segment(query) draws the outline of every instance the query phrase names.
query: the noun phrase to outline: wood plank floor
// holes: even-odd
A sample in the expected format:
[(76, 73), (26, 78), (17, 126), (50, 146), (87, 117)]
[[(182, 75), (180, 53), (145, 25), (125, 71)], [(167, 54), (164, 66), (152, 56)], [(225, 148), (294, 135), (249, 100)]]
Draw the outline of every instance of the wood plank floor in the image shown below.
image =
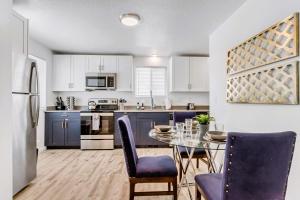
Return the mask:
[[(124, 200), (128, 199), (129, 187), (127, 174), (122, 149), (115, 150), (104, 150), (92, 151), (70, 150), (49, 150), (42, 152), (39, 156), (37, 178), (26, 188), (14, 197), (14, 200)], [(172, 149), (156, 149), (138, 149), (138, 155), (161, 155), (165, 154), (172, 155)], [(163, 188), (167, 188), (167, 184), (138, 184), (136, 189), (140, 191), (155, 190)], [(158, 197), (136, 197), (137, 200), (144, 200), (157, 199), (162, 200), (173, 199), (169, 196), (162, 196)], [(178, 199), (185, 199), (188, 195), (187, 190), (183, 189)], [(204, 163), (200, 168), (200, 172), (207, 172)], [(188, 180), (193, 181), (192, 173)], [(194, 186), (192, 186), (192, 193), (194, 196)]]

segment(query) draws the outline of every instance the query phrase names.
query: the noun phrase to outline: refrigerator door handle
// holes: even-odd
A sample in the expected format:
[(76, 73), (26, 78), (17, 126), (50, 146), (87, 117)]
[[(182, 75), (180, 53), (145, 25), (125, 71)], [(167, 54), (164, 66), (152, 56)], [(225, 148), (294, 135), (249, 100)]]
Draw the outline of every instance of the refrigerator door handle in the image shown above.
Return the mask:
[[(29, 93), (39, 94), (39, 83), (37, 67), (35, 62), (32, 62), (31, 65), (30, 75), (29, 86)], [(31, 87), (35, 87), (35, 90), (37, 90), (33, 92), (32, 90), (33, 88)]]
[(29, 98), (29, 107), (30, 113), (31, 125), (34, 129), (35, 125), (35, 120), (33, 114), (34, 116), (33, 105), (32, 98), (35, 96), (30, 95)]
[[(29, 96), (30, 100), (29, 98), (30, 108), (30, 116), (32, 124), (33, 129), (34, 128), (38, 126), (39, 117), (40, 107), (40, 99), (39, 95), (31, 95)], [(35, 98), (34, 104), (33, 102), (33, 98)]]
[(40, 113), (40, 96), (39, 95), (35, 97), (37, 97), (37, 103), (36, 118), (36, 126), (38, 126)]

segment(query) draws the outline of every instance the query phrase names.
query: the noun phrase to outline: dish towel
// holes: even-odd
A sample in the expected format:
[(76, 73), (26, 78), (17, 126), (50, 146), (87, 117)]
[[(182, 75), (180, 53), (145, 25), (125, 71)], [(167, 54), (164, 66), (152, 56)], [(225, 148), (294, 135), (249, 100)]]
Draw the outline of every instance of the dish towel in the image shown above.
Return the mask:
[(95, 114), (92, 115), (92, 123), (93, 121), (92, 126), (92, 130), (99, 130), (100, 124), (100, 115), (95, 113)]

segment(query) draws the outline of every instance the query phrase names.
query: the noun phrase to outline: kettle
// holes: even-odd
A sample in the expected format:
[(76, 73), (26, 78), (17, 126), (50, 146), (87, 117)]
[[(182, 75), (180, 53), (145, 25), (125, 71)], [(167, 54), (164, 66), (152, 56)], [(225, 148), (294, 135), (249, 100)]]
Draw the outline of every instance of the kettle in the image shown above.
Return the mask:
[(88, 109), (91, 110), (95, 110), (96, 108), (96, 102), (94, 101), (90, 101), (88, 104)]
[(188, 103), (187, 106), (187, 110), (194, 110), (195, 108), (195, 104), (193, 103)]

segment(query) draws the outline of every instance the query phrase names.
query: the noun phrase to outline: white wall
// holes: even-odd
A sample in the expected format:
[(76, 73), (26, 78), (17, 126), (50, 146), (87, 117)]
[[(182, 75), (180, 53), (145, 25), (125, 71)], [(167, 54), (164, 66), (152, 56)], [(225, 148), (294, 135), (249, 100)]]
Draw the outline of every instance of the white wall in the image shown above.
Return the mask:
[[(210, 36), (210, 105), (211, 111), (218, 121), (225, 124), (225, 129), (229, 131), (262, 132), (266, 132), (290, 130), (300, 133), (299, 118), (300, 120), (300, 105), (279, 105), (229, 104), (225, 102), (226, 80), (225, 75), (227, 51), (245, 40), (268, 27), (278, 21), (283, 19), (292, 14), (300, 11), (300, 0), (292, 0), (288, 1), (284, 0), (248, 0), (222, 25)], [(295, 200), (299, 199), (298, 194), (300, 182), (300, 143), (298, 138), (289, 180), (287, 195), (287, 200)]]
[[(29, 55), (32, 55), (46, 61), (46, 105), (51, 105), (54, 100), (54, 94), (52, 91), (52, 72), (53, 54), (51, 50), (42, 44), (35, 40), (30, 38), (29, 41), (28, 45)], [(37, 146), (40, 151), (42, 151), (46, 149), (44, 143), (45, 115), (44, 110), (46, 110), (46, 107), (41, 107), (40, 113), (39, 124), (37, 128)]]
[[(150, 104), (149, 98), (136, 98), (134, 92), (127, 92), (105, 91), (95, 91), (91, 92), (59, 92), (55, 94), (61, 96), (65, 99), (68, 96), (75, 96), (77, 100), (75, 105), (87, 105), (88, 98), (95, 97), (106, 98), (104, 97), (117, 98), (124, 98), (128, 101), (127, 105), (136, 105), (137, 102), (144, 102), (146, 106)], [(183, 92), (179, 93), (177, 92), (175, 93), (170, 93), (168, 94), (171, 101), (172, 105), (185, 105), (189, 102), (193, 102), (199, 105), (208, 105), (209, 99), (209, 92)], [(134, 67), (149, 66), (162, 66), (169, 67), (169, 57), (134, 57)], [(156, 105), (164, 105), (164, 99), (156, 97), (154, 101)], [(54, 100), (51, 104), (47, 105), (54, 105)]]
[(12, 4), (11, 0), (1, 0), (0, 3), (0, 61), (0, 78), (1, 82), (0, 87), (0, 111), (1, 109), (0, 122), (1, 131), (0, 138), (0, 157), (1, 161), (0, 168), (0, 200), (7, 200), (12, 199), (12, 143), (11, 120), (12, 119), (11, 112), (11, 103), (12, 99), (11, 92), (11, 41), (10, 34), (11, 36), (10, 24), (11, 10)]
[[(52, 70), (53, 56), (53, 52), (48, 48), (42, 44), (35, 40), (31, 38), (29, 38), (29, 42), (28, 46), (29, 54), (42, 59), (46, 61), (47, 63), (47, 68), (46, 75), (47, 73), (46, 89), (47, 87), (46, 101), (47, 105), (52, 103), (54, 101), (55, 97), (53, 92), (52, 91)], [(30, 25), (30, 20), (29, 23)]]

